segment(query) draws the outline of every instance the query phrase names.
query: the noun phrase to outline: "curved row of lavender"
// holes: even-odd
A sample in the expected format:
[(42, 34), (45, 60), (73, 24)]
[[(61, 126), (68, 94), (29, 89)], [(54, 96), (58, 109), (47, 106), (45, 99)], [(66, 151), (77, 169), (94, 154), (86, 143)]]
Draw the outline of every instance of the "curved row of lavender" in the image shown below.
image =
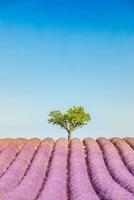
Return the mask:
[(25, 174), (25, 173), (27, 170), (33, 157), (38, 146), (40, 142), (40, 140), (39, 140), (31, 139), (33, 140), (29, 140), (22, 148), (22, 149), (16, 158), (15, 162), (12, 163), (12, 164), (4, 175), (1, 177), (0, 182), (0, 191), (4, 193), (6, 193), (14, 189), (21, 181)]
[(103, 155), (100, 148), (98, 144), (94, 139), (90, 138), (84, 140), (86, 147), (87, 145), (88, 155), (88, 162), (91, 179), (96, 191), (101, 199), (110, 200), (118, 200), (116, 199), (123, 200), (127, 200), (134, 199), (134, 195), (127, 190), (122, 187), (113, 179), (108, 170), (103, 158)]
[(53, 140), (50, 140), (52, 141), (45, 139), (47, 140), (43, 141), (39, 147), (34, 159), (29, 170), (19, 185), (10, 192), (4, 194), (2, 197), (3, 200), (23, 200), (28, 200), (32, 199), (34, 200), (38, 194), (39, 191), (42, 185), (43, 180), (46, 174), (47, 166), (48, 168), (48, 163), (51, 153), (53, 144)]
[(47, 199), (52, 200), (53, 200), (67, 199), (67, 186), (66, 188), (67, 182), (67, 141), (64, 139), (60, 139), (56, 142), (53, 155), (48, 175), (47, 180), (42, 191), (41, 190), (41, 194), (38, 199), (41, 200)]
[(24, 139), (25, 140), (21, 139), (18, 139), (8, 144), (6, 148), (3, 149), (3, 151), (1, 151), (0, 156), (0, 178), (3, 175), (10, 165), (15, 158), (17, 154), (21, 149), (24, 144), (25, 144), (26, 140)]
[(0, 152), (10, 143), (14, 140), (11, 138), (3, 138), (5, 139), (0, 139)]
[(129, 171), (127, 168), (127, 167), (123, 162), (123, 161), (120, 156), (117, 150), (112, 143), (108, 140), (104, 138), (99, 138), (97, 141), (99, 144), (103, 152), (104, 159), (106, 163), (107, 167), (109, 171), (109, 172), (115, 181), (132, 193), (134, 194), (134, 177)]
[(114, 144), (119, 150), (125, 163), (125, 164), (129, 170), (133, 175), (134, 177), (134, 152), (132, 148), (123, 140), (122, 140), (119, 138), (115, 138), (111, 140)]
[(113, 138), (110, 140), (101, 137), (96, 140), (87, 137), (83, 142), (79, 139), (72, 139), (69, 144), (64, 138), (59, 139), (55, 142), (52, 138), (47, 138), (42, 141), (38, 138), (34, 138), (29, 140), (21, 138), (15, 139), (8, 138), (0, 139), (0, 200), (100, 200), (134, 200), (134, 138)]
[(97, 200), (99, 199), (96, 193), (91, 184), (90, 177), (89, 179), (88, 171), (86, 165), (85, 157), (82, 142), (78, 139), (72, 139), (70, 149), (70, 199), (73, 200), (89, 200), (87, 199), (93, 200)]

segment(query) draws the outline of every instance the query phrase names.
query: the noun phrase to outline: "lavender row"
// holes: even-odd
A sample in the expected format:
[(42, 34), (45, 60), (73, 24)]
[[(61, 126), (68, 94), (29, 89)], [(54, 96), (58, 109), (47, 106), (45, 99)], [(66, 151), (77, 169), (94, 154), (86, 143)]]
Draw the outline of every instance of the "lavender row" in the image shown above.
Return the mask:
[(10, 143), (14, 140), (10, 138), (3, 138), (5, 139), (0, 139), (0, 152)]
[(66, 200), (67, 198), (67, 182), (66, 184), (67, 176), (67, 169), (66, 171), (67, 165), (67, 143), (65, 139), (59, 139), (56, 143), (56, 144), (52, 160), (49, 173), (48, 174), (47, 180), (44, 187), (38, 200)]
[(91, 180), (93, 184), (96, 191), (101, 199), (108, 200), (134, 200), (134, 195), (122, 187), (116, 182), (114, 181), (109, 172), (105, 164), (103, 157), (103, 155), (96, 141), (91, 138), (88, 138), (84, 140), (84, 141), (88, 151), (88, 159), (89, 171), (91, 178)]
[(132, 148), (134, 151), (134, 138), (128, 137), (124, 138), (124, 139)]
[(17, 154), (20, 150), (24, 144), (25, 142), (25, 140), (17, 139), (13, 141), (14, 142), (9, 143), (7, 147), (6, 146), (0, 154), (0, 176), (1, 176), (5, 173), (7, 169), (10, 165), (11, 163), (15, 158)]
[(71, 150), (70, 157), (70, 195), (70, 200), (91, 200), (99, 200), (99, 198), (93, 188), (90, 181), (86, 165), (84, 152), (83, 147), (83, 145), (79, 139), (74, 139), (71, 141), (70, 152)]
[(49, 161), (51, 154), (54, 141), (51, 139), (45, 139), (41, 144), (35, 157), (28, 172), (20, 184), (13, 190), (3, 195), (1, 199), (4, 200), (32, 200), (36, 199), (42, 185), (43, 180), (46, 175), (46, 173)]
[(119, 155), (116, 148), (115, 147), (110, 141), (104, 138), (100, 138), (97, 140), (103, 152), (104, 159), (106, 163), (108, 169), (110, 173), (116, 182), (118, 182), (122, 187), (126, 188), (126, 189), (134, 194), (134, 178), (130, 172), (129, 172), (127, 168), (124, 164)]
[(111, 140), (113, 144), (117, 147), (125, 163), (125, 164), (129, 170), (132, 174), (134, 177), (134, 151), (126, 141), (122, 139), (118, 138), (114, 138)]
[(0, 182), (0, 193), (6, 193), (13, 190), (20, 182), (24, 176), (25, 173), (28, 167), (29, 166), (35, 152), (40, 142), (40, 140), (38, 139), (32, 139), (27, 142), (22, 148), (16, 159), (12, 164), (5, 174), (1, 177)]

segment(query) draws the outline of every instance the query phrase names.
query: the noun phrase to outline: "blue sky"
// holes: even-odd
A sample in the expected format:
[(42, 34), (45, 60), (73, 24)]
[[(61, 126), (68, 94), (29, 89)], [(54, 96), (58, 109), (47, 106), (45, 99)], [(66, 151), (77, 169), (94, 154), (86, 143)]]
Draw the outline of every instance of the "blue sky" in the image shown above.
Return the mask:
[(51, 1), (39, 0), (32, 1), (20, 0), (0, 1), (0, 133), (1, 137), (45, 137), (49, 136), (57, 138), (61, 136), (65, 137), (67, 133), (62, 130), (47, 123), (48, 114), (51, 110), (58, 109), (64, 112), (69, 107), (76, 105), (84, 106), (86, 110), (91, 114), (92, 120), (89, 125), (78, 131), (73, 135), (83, 138), (89, 136), (95, 137), (103, 136), (107, 137), (120, 136), (134, 136), (134, 57), (134, 4), (132, 0), (116, 0), (108, 1), (104, 0), (100, 1), (80, 0), (76, 1), (72, 0), (64, 1), (59, 0)]

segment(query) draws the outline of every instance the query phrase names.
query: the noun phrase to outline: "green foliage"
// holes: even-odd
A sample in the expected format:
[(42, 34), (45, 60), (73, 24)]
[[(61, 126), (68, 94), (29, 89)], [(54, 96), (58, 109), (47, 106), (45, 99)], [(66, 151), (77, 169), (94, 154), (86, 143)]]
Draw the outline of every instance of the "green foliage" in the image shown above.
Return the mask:
[(82, 127), (87, 124), (87, 122), (91, 120), (91, 118), (89, 114), (85, 112), (83, 107), (79, 106), (80, 107), (75, 107), (75, 106), (73, 107), (68, 109), (66, 113), (64, 114), (62, 114), (59, 110), (50, 112), (48, 122), (53, 124), (58, 125), (62, 128), (63, 128), (70, 134), (75, 130)]

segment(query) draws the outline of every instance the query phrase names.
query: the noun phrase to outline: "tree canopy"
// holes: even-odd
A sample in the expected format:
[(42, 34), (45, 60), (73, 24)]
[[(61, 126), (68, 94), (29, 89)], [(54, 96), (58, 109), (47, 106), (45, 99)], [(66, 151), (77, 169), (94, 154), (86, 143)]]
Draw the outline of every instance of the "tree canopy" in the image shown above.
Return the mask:
[(49, 113), (49, 117), (48, 122), (54, 124), (52, 125), (56, 125), (60, 126), (60, 127), (65, 129), (68, 133), (68, 140), (70, 140), (72, 132), (77, 129), (82, 127), (88, 123), (91, 119), (91, 118), (90, 114), (89, 114), (85, 112), (83, 107), (79, 106), (78, 107), (74, 106), (71, 108), (69, 108), (65, 114), (60, 112), (59, 110), (53, 111)]

